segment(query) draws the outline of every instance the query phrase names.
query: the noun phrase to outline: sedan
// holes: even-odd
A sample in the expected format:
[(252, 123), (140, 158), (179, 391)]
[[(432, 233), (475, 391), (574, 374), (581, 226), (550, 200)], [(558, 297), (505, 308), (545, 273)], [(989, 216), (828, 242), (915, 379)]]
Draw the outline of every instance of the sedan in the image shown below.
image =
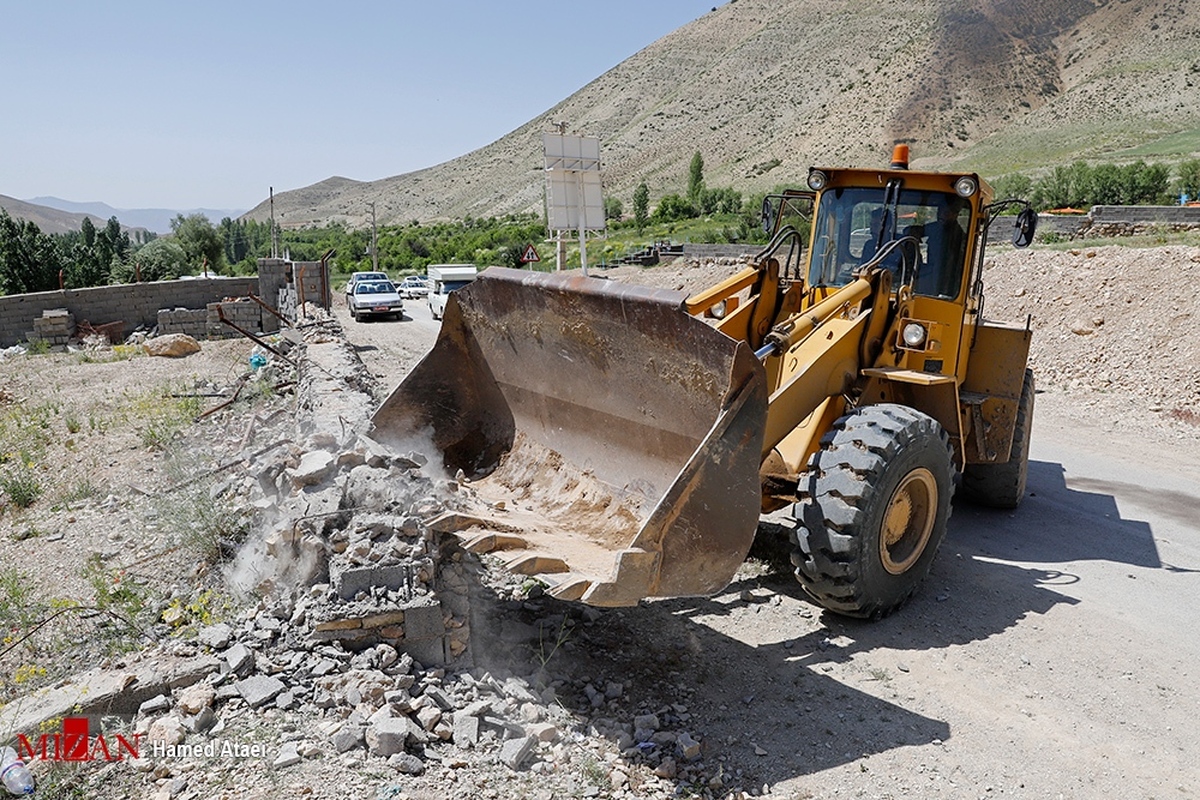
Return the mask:
[(429, 293), (429, 285), (426, 279), (420, 276), (410, 276), (404, 278), (400, 283), (398, 288), (402, 298), (409, 299), (420, 299), (426, 297)]
[(366, 272), (353, 272), (346, 285), (345, 290), (348, 302), (350, 297), (354, 292), (355, 285), (361, 282), (378, 281), (384, 281), (389, 280), (387, 274), (381, 271), (368, 271)]
[(364, 281), (355, 282), (353, 293), (348, 296), (348, 306), (351, 317), (357, 321), (370, 316), (392, 316), (398, 319), (403, 316), (403, 303), (394, 285), (387, 280)]

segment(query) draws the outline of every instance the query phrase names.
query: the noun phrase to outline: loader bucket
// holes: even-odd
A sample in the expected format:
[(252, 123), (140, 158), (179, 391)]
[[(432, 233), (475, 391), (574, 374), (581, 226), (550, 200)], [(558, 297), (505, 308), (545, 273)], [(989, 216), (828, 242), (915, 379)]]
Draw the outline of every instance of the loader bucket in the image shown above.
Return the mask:
[(633, 605), (643, 597), (707, 596), (727, 586), (754, 539), (760, 506), (759, 470), (767, 400), (765, 373), (749, 348), (686, 313), (683, 294), (597, 279), (492, 268), (451, 296), (435, 346), (386, 400), (374, 416), (375, 437), (398, 448), (430, 436), (450, 475), (461, 469), (470, 482), (459, 492), (458, 509), (430, 522), (433, 528), (456, 533), (470, 550), (503, 556), (510, 570), (544, 579), (552, 595), (599, 606)]

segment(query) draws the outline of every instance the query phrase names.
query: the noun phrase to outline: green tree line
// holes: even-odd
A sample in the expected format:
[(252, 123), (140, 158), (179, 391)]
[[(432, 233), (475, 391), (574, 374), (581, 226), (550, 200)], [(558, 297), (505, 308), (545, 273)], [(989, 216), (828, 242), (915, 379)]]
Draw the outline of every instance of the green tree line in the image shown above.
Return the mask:
[(1136, 205), (1173, 204), (1184, 194), (1193, 199), (1200, 197), (1200, 159), (1190, 159), (1171, 166), (1160, 163), (1148, 164), (1142, 160), (1122, 165), (1107, 163), (1092, 165), (1080, 160), (1066, 166), (1060, 166), (1037, 178), (1020, 173), (1005, 175), (991, 181), (997, 197), (1018, 197), (1027, 199), (1039, 210), (1062, 208), (1085, 208), (1095, 205)]

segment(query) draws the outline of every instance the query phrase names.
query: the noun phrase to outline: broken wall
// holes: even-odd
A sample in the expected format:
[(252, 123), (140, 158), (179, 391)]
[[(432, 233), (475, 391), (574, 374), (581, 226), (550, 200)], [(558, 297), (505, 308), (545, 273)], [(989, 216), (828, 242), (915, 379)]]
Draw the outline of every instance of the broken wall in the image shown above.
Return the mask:
[(34, 330), (34, 320), (42, 317), (45, 310), (66, 309), (78, 324), (85, 321), (97, 325), (119, 321), (124, 323), (122, 336), (126, 336), (139, 326), (154, 327), (157, 323), (159, 310), (181, 308), (201, 309), (225, 298), (259, 293), (258, 277), (214, 277), (51, 291), (0, 297), (0, 347), (8, 347), (25, 340), (27, 333)]

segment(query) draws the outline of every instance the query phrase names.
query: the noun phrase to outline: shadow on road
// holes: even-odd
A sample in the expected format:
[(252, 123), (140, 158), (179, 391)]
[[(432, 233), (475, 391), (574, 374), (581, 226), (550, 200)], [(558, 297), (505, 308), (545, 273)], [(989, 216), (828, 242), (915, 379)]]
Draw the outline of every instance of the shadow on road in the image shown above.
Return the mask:
[[(785, 522), (763, 522), (750, 556), (755, 566), (717, 596), (644, 603), (634, 608), (605, 611), (594, 622), (580, 623), (547, 668), (554, 674), (570, 676), (557, 690), (561, 701), (583, 721), (609, 718), (629, 723), (636, 714), (660, 712), (665, 728), (691, 731), (703, 744), (703, 773), (724, 772), (726, 787), (756, 788), (832, 768), (892, 749), (951, 740), (950, 724), (903, 707), (908, 699), (885, 687), (886, 670), (879, 670), (879, 691), (868, 693), (846, 683), (850, 673), (865, 687), (862, 665), (855, 656), (888, 651), (931, 651), (983, 640), (1008, 630), (1029, 615), (1044, 615), (1058, 605), (1080, 602), (1057, 589), (1080, 581), (1063, 565), (1082, 560), (1102, 560), (1163, 569), (1149, 523), (1121, 518), (1111, 487), (1080, 481), (1067, 485), (1061, 464), (1031, 461), (1027, 497), (1018, 510), (998, 511), (956, 502), (947, 538), (929, 577), (908, 606), (882, 621), (867, 622), (839, 617), (809, 603), (791, 573)], [(535, 628), (569, 617), (580, 619), (580, 607), (544, 599), (532, 607), (511, 603), (508, 608)], [(480, 663), (492, 669), (508, 667), (529, 674), (531, 642), (514, 647), (492, 638)], [(595, 708), (588, 697), (614, 681), (626, 687), (618, 705)], [(1191, 497), (1165, 497), (1169, 513), (1194, 514)], [(667, 752), (652, 749), (631, 758), (653, 765)], [(680, 777), (680, 792), (698, 788)], [(1037, 569), (1008, 561), (1045, 564)], [(1163, 508), (1163, 492), (1150, 499)]]

